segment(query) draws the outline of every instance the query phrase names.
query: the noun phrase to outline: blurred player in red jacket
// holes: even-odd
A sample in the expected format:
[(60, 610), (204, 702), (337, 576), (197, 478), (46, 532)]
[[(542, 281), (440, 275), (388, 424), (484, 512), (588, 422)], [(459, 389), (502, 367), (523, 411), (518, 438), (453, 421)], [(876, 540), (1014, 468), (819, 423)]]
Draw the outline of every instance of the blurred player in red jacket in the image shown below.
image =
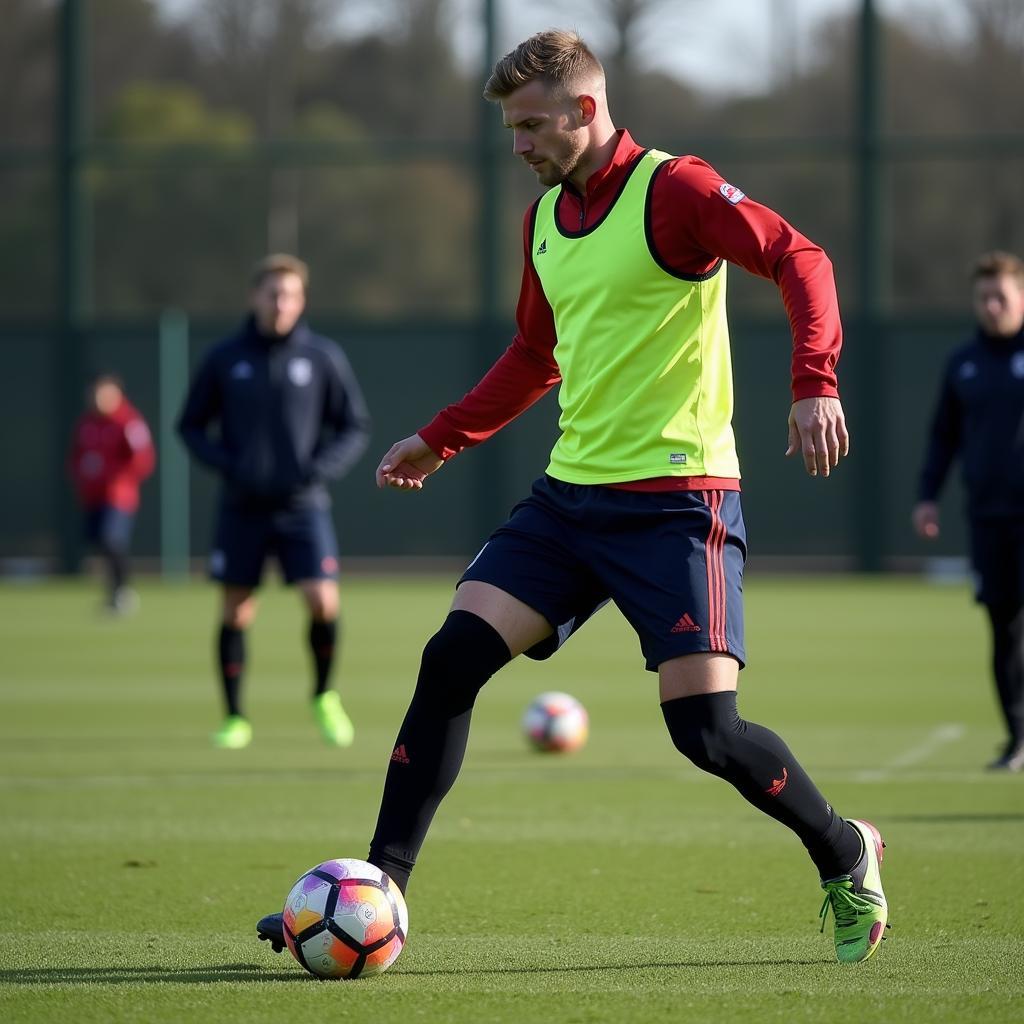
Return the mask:
[(138, 602), (137, 595), (127, 586), (130, 539), (139, 502), (139, 485), (154, 471), (155, 453), (149, 429), (143, 417), (124, 395), (121, 381), (113, 375), (101, 374), (89, 389), (89, 408), (76, 423), (69, 460), (69, 470), (85, 515), (86, 535), (104, 557), (108, 570), (107, 609), (119, 615), (134, 610)]

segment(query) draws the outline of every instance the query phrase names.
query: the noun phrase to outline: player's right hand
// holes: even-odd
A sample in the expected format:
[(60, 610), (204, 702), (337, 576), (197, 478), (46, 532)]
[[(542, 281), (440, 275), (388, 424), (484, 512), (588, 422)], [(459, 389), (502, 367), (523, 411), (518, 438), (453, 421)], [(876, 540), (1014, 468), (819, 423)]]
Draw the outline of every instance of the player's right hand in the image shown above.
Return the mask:
[(425, 478), (443, 465), (443, 461), (422, 439), (417, 433), (394, 444), (381, 461), (376, 471), (376, 480), (378, 488), (391, 487), (404, 490), (417, 490), (422, 489)]
[(915, 505), (912, 514), (912, 522), (915, 530), (920, 537), (929, 540), (935, 540), (940, 535), (940, 525), (939, 508), (936, 502), (922, 501)]

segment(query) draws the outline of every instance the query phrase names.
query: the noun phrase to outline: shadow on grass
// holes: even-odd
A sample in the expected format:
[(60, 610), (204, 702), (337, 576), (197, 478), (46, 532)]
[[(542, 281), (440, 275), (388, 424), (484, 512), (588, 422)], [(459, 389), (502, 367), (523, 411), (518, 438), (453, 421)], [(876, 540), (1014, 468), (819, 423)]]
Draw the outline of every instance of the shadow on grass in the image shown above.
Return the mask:
[(762, 968), (767, 967), (807, 966), (827, 965), (836, 963), (834, 958), (807, 959), (715, 960), (691, 961), (659, 961), (619, 964), (584, 964), (568, 966), (511, 966), (495, 968), (461, 968), (396, 970), (395, 973), (405, 976), (479, 975), (491, 975), (576, 974), (619, 971), (663, 970), (742, 967)]
[[(269, 971), (256, 964), (237, 963), (189, 968), (171, 968), (158, 965), (11, 969), (0, 970), (0, 985), (22, 986), (62, 984), (76, 986), (105, 985), (134, 985), (151, 983), (192, 985), (234, 982), (288, 982), (315, 983), (319, 980), (301, 971)], [(809, 959), (712, 960), (698, 961), (659, 961), (619, 964), (583, 964), (560, 966), (455, 967), (431, 969), (394, 970), (394, 976), (418, 977), (559, 974), (569, 975), (618, 971), (713, 969), (733, 967), (772, 967), (828, 965), (835, 962), (830, 958)]]
[(1024, 821), (1024, 812), (960, 812), (958, 813), (905, 813), (885, 816), (885, 820), (889, 822), (898, 822), (932, 824), (976, 824), (980, 823), (993, 824), (1009, 824)]
[(27, 985), (50, 984), (83, 985), (133, 985), (142, 983), (215, 984), (228, 982), (275, 981), (299, 982), (312, 979), (307, 975), (294, 971), (268, 971), (256, 964), (237, 963), (196, 967), (172, 968), (159, 965), (139, 966), (65, 967), (10, 969), (0, 970), (0, 985)]

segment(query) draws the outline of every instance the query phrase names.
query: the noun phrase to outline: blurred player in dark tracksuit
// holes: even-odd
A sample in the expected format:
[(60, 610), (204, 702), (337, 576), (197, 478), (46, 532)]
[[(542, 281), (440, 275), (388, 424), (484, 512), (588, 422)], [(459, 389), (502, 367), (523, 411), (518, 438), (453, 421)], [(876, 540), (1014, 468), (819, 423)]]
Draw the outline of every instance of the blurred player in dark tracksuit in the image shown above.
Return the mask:
[(155, 453), (149, 429), (143, 417), (125, 396), (119, 378), (105, 373), (94, 381), (89, 390), (89, 409), (76, 424), (68, 460), (70, 473), (85, 515), (86, 535), (103, 556), (107, 569), (106, 608), (114, 614), (123, 614), (135, 610), (139, 598), (128, 586), (130, 540), (139, 502), (139, 485), (154, 471)]
[(1024, 769), (1024, 261), (1008, 253), (994, 252), (980, 257), (973, 271), (973, 309), (979, 326), (974, 338), (954, 352), (947, 363), (922, 470), (913, 524), (920, 537), (935, 539), (940, 531), (938, 498), (952, 462), (960, 455), (966, 495), (972, 562), (976, 576), (977, 596), (989, 615), (993, 639), (993, 669), (1000, 706), (1009, 732), (1005, 746), (989, 769), (1018, 772)]
[(309, 270), (302, 261), (283, 254), (263, 259), (253, 275), (249, 316), (239, 331), (211, 349), (196, 374), (179, 420), (179, 432), (192, 455), (221, 474), (223, 483), (210, 566), (211, 576), (222, 584), (223, 596), (218, 656), (227, 716), (213, 738), (216, 746), (235, 750), (249, 745), (253, 731), (242, 711), (240, 693), (245, 661), (245, 632), (256, 614), (256, 593), (266, 556), (275, 554), (286, 582), (299, 588), (311, 616), (308, 637), (314, 665), (313, 714), (327, 742), (342, 747), (353, 742), (354, 728), (329, 680), (338, 640), (338, 551), (326, 483), (343, 477), (367, 446), (369, 421), (363, 397), (347, 359), (336, 344), (311, 332), (303, 319)]

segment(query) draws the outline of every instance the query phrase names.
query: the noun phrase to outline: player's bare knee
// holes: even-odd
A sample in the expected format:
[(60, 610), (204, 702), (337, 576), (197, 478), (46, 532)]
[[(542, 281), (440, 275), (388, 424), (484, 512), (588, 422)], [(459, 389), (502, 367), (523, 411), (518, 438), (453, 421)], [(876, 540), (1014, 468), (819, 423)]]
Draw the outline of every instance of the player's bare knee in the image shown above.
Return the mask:
[(222, 623), (230, 628), (241, 630), (247, 629), (254, 621), (257, 609), (257, 601), (252, 590), (241, 588), (228, 588), (224, 591), (222, 603)]
[(337, 584), (332, 580), (319, 580), (305, 582), (299, 585), (302, 595), (312, 619), (316, 621), (324, 622), (333, 621), (338, 617), (340, 606), (340, 600)]

